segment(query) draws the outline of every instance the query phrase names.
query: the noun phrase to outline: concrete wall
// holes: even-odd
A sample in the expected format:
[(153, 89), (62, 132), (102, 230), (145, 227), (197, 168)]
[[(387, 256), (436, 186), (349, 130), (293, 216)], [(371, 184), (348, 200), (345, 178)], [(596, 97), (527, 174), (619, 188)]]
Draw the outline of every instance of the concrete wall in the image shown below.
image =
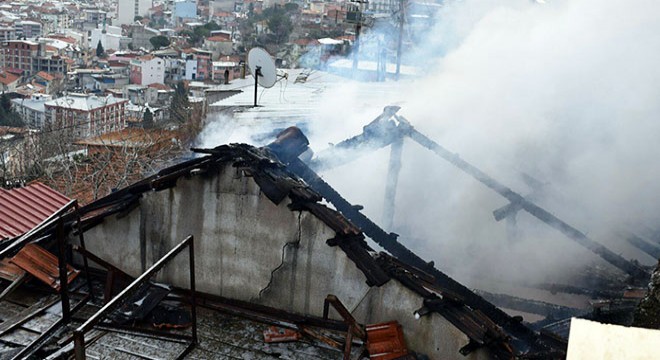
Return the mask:
[(469, 338), (443, 317), (435, 313), (431, 313), (416, 320), (413, 313), (423, 306), (423, 299), (397, 281), (392, 280), (381, 287), (372, 287), (361, 302), (354, 308), (349, 308), (360, 323), (371, 324), (385, 322), (395, 319), (402, 325), (407, 344), (411, 348), (421, 352), (433, 359), (450, 359), (459, 358), (468, 360), (489, 359), (487, 351), (483, 350), (476, 351), (465, 357), (459, 354), (459, 350), (469, 342)]
[[(339, 247), (328, 247), (326, 240), (335, 236), (334, 231), (308, 212), (292, 212), (287, 207), (288, 199), (277, 206), (266, 198), (253, 180), (231, 166), (226, 166), (216, 175), (204, 175), (179, 179), (176, 187), (164, 191), (144, 193), (139, 207), (120, 220), (113, 215), (85, 234), (86, 244), (90, 250), (132, 275), (137, 276), (189, 234), (195, 235), (196, 272), (197, 290), (204, 292), (267, 305), (298, 313), (322, 316), (324, 297), (334, 293), (364, 324), (397, 320), (402, 324), (410, 349), (429, 355), (433, 359), (485, 359), (485, 353), (478, 351), (465, 358), (457, 350), (468, 343), (467, 337), (436, 313), (415, 321), (412, 312), (422, 306), (422, 298), (393, 279), (380, 288), (368, 288), (364, 275)], [(160, 273), (157, 280), (188, 288), (188, 257), (184, 252)]]

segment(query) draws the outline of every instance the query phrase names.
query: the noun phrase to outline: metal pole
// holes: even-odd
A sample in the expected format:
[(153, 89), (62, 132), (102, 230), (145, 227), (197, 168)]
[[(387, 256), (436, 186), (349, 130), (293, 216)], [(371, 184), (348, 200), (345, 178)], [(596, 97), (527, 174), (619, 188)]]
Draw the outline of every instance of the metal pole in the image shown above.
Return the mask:
[(57, 223), (56, 233), (58, 245), (58, 263), (59, 271), (60, 291), (63, 319), (66, 324), (70, 321), (71, 314), (70, 303), (68, 295), (68, 280), (66, 256), (66, 245), (62, 218), (61, 217)]
[(352, 71), (353, 69), (353, 76), (356, 76), (357, 71), (358, 67), (359, 45), (359, 38), (361, 30), (362, 22), (362, 5), (360, 2), (359, 9), (358, 14), (359, 14), (356, 25), (356, 33), (353, 51), (354, 51), (353, 64)]
[(195, 268), (194, 245), (193, 237), (191, 234), (189, 245), (189, 262), (190, 280), (191, 302), (192, 331), (193, 344), (197, 344), (198, 340), (197, 333), (197, 322), (196, 299), (196, 291)]
[(261, 76), (261, 67), (257, 65), (256, 70), (254, 76), (255, 80), (254, 89), (254, 107), (257, 107), (257, 103), (258, 83), (258, 77)]

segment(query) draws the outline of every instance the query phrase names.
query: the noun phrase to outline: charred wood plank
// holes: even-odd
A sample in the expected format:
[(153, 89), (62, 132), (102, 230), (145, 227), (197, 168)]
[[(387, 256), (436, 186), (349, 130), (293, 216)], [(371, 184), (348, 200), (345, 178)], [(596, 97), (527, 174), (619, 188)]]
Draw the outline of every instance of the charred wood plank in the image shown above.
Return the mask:
[(333, 204), (335, 208), (355, 224), (368, 236), (403, 263), (417, 268), (431, 275), (439, 286), (460, 296), (466, 305), (474, 309), (478, 309), (513, 336), (530, 344), (536, 343), (537, 337), (533, 331), (464, 286), (434, 267), (432, 263), (427, 262), (397, 241), (398, 235), (386, 232), (345, 199), (326, 182), (322, 179), (309, 167), (298, 158), (289, 163), (288, 169), (304, 180), (316, 191)]

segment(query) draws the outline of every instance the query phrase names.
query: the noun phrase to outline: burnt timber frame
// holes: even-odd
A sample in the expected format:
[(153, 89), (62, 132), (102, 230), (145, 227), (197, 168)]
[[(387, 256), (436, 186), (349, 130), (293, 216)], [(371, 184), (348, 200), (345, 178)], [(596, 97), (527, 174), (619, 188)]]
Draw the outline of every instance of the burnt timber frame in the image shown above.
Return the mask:
[(90, 318), (73, 332), (74, 346), (74, 358), (77, 360), (82, 360), (86, 359), (85, 348), (85, 333), (98, 326), (101, 321), (125, 302), (142, 286), (148, 282), (150, 278), (187, 247), (189, 251), (190, 294), (192, 324), (191, 335), (173, 335), (163, 332), (162, 335), (170, 338), (183, 340), (189, 343), (187, 347), (178, 355), (176, 359), (181, 359), (187, 355), (198, 342), (197, 331), (196, 295), (195, 276), (194, 243), (192, 235), (189, 235), (160, 259), (146, 271)]
[[(516, 210), (522, 209), (548, 225), (556, 229), (575, 242), (599, 256), (606, 261), (629, 275), (636, 280), (647, 281), (649, 274), (645, 269), (615, 253), (600, 243), (591, 239), (577, 229), (528, 199), (512, 190), (426, 136), (414, 128), (407, 119), (397, 114), (399, 106), (388, 106), (377, 118), (363, 128), (363, 133), (340, 142), (331, 149), (319, 152), (316, 159), (311, 160), (308, 165), (308, 169), (315, 175), (314, 171), (325, 170), (349, 161), (367, 150), (375, 150), (392, 144), (392, 152), (390, 160), (385, 198), (385, 208), (392, 207), (394, 200), (391, 187), (397, 183), (400, 166), (398, 158), (400, 154), (399, 143), (403, 138), (407, 137), (442, 158), (496, 192), (508, 200), (509, 204), (493, 213), (497, 221), (501, 220), (506, 214)], [(384, 210), (384, 224), (388, 224), (393, 216), (393, 210)], [(348, 218), (368, 233), (354, 216), (344, 213)], [(357, 152), (353, 157), (336, 156), (349, 151)], [(321, 190), (314, 188), (325, 196)], [(378, 234), (382, 237), (388, 234)], [(395, 119), (398, 124), (391, 120)]]

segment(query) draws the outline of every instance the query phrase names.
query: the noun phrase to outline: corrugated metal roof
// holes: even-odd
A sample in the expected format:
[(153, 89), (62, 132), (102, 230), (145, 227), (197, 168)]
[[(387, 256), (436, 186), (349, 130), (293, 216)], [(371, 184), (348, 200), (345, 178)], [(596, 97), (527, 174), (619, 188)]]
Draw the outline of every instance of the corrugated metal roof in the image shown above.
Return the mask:
[[(56, 290), (59, 291), (61, 285), (59, 279), (59, 262), (56, 256), (39, 246), (31, 243), (26, 245), (10, 261), (12, 263), (24, 270)], [(79, 273), (79, 271), (67, 264), (67, 278), (69, 284)]]
[(71, 200), (65, 196), (41, 183), (36, 182), (24, 187), (10, 190), (0, 189), (0, 240), (17, 237), (30, 230), (47, 218)]

